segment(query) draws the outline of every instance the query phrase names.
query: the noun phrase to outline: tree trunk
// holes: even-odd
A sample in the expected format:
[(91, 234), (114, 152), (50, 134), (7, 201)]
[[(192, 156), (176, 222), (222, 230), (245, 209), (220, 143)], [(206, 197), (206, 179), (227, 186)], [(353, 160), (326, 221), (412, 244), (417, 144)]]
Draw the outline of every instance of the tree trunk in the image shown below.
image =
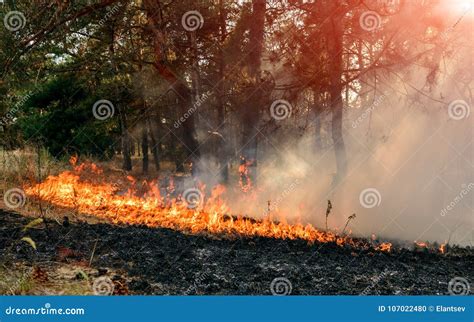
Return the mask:
[(127, 129), (126, 117), (119, 107), (119, 115), (121, 131), (121, 135), (122, 147), (121, 146), (122, 154), (123, 158), (122, 169), (126, 171), (131, 171), (132, 169), (131, 155), (130, 146), (130, 138)]
[(343, 62), (342, 58), (343, 42), (343, 27), (341, 22), (343, 18), (339, 12), (334, 10), (341, 6), (339, 1), (331, 2), (333, 6), (333, 13), (330, 20), (330, 32), (328, 36), (328, 43), (329, 57), (331, 57), (330, 83), (329, 94), (330, 94), (332, 118), (332, 136), (335, 152), (337, 171), (334, 183), (338, 183), (346, 175), (347, 169), (347, 160), (344, 140), (342, 131), (343, 111), (342, 97), (341, 97), (343, 88), (342, 81)]
[(149, 148), (148, 141), (148, 133), (147, 128), (144, 123), (142, 130), (141, 140), (142, 156), (142, 170), (143, 174), (147, 174), (148, 173), (149, 165), (149, 161), (148, 152)]
[(152, 145), (151, 147), (151, 151), (153, 156), (154, 164), (156, 171), (160, 171), (160, 153), (159, 144), (160, 144), (157, 140), (150, 120), (148, 117), (147, 121), (147, 125)]
[(321, 117), (322, 109), (321, 100), (319, 94), (315, 91), (313, 91), (313, 110), (315, 117), (314, 126), (315, 124), (315, 146), (317, 151), (320, 152), (322, 148), (321, 133)]
[(257, 159), (258, 137), (258, 132), (257, 128), (259, 120), (261, 104), (261, 90), (259, 92), (261, 67), (261, 62), (263, 47), (263, 36), (266, 6), (266, 0), (252, 0), (252, 18), (249, 33), (249, 42), (250, 50), (248, 56), (248, 64), (249, 74), (252, 85), (249, 89), (244, 109), (242, 113), (243, 129), (243, 157), (248, 166), (250, 180), (256, 185), (257, 173)]
[[(149, 25), (154, 35), (154, 66), (159, 75), (166, 81), (177, 95), (180, 102), (179, 106), (180, 110), (179, 113), (182, 117), (193, 105), (192, 93), (188, 86), (172, 72), (168, 66), (166, 52), (164, 52), (166, 42), (160, 26), (162, 25), (161, 9), (161, 5), (160, 1), (152, 0), (144, 0), (143, 4), (149, 21)], [(193, 177), (197, 174), (196, 169), (200, 156), (199, 145), (197, 139), (195, 121), (195, 113), (186, 113), (189, 117), (181, 124), (182, 128), (181, 135), (188, 160), (193, 164), (192, 171)]]
[(192, 81), (194, 98), (196, 99), (200, 97), (201, 93), (201, 89), (198, 59), (198, 50), (196, 33), (197, 32), (193, 31), (190, 34), (190, 43), (192, 50)]
[[(123, 158), (122, 169), (126, 171), (132, 171), (131, 150), (131, 140), (128, 132), (127, 123), (126, 111), (117, 103), (121, 133), (122, 154)], [(115, 59), (115, 46), (114, 48), (115, 40), (115, 30), (114, 25), (110, 25), (109, 35), (110, 37), (109, 49), (112, 65), (114, 72), (118, 73), (117, 65)], [(118, 93), (118, 89), (115, 89), (115, 92)]]
[[(223, 48), (226, 38), (226, 14), (224, 8), (224, 0), (219, 0), (219, 27), (220, 41), (218, 63), (218, 69), (217, 102), (218, 103), (217, 110), (217, 126), (225, 131), (223, 134), (224, 138), (229, 139), (226, 121), (225, 108), (223, 97), (224, 97), (224, 79), (225, 69)], [(227, 147), (228, 145), (224, 139), (219, 139), (216, 158), (219, 162), (220, 172), (220, 179), (223, 184), (227, 184), (229, 177), (229, 170), (230, 154)]]

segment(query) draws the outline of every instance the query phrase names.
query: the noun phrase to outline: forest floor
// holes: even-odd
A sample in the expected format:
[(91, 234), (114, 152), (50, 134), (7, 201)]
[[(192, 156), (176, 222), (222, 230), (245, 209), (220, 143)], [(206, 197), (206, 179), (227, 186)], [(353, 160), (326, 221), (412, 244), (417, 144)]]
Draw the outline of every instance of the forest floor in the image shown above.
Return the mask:
[[(139, 226), (123, 226), (82, 221), (66, 223), (50, 219), (25, 231), (25, 227), (32, 219), (15, 213), (0, 211), (0, 294), (93, 294), (92, 283), (100, 276), (107, 276), (114, 284), (114, 294), (155, 294), (178, 295), (210, 294), (243, 295), (271, 295), (271, 283), (276, 278), (288, 278), (292, 295), (323, 294), (364, 294), (437, 295), (448, 294), (448, 282), (455, 277), (462, 277), (470, 281), (474, 281), (474, 249), (451, 247), (446, 254), (435, 253), (427, 250), (410, 250), (396, 247), (389, 253), (351, 247), (341, 247), (331, 243), (309, 245), (303, 240), (281, 240), (265, 238), (248, 238), (231, 240), (219, 237), (186, 235), (177, 231)], [(36, 251), (29, 242), (21, 239), (27, 235), (35, 243)]]

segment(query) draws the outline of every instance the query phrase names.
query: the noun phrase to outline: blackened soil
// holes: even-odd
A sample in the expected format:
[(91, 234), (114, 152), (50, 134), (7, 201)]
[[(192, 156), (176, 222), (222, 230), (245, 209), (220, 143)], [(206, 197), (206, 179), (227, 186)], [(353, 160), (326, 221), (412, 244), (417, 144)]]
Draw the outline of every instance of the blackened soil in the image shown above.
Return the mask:
[[(0, 211), (0, 259), (3, 265), (12, 269), (18, 263), (35, 266), (50, 262), (58, 263), (75, 261), (89, 263), (100, 274), (119, 273), (121, 279), (125, 280), (130, 294), (161, 294), (192, 295), (197, 294), (270, 295), (272, 281), (277, 278), (286, 278), (289, 282), (287, 289), (292, 295), (321, 294), (401, 294), (448, 294), (448, 282), (455, 277), (461, 277), (472, 283), (474, 279), (474, 251), (469, 248), (451, 248), (447, 254), (441, 254), (403, 249), (394, 249), (390, 254), (367, 249), (358, 249), (351, 247), (340, 247), (330, 243), (309, 245), (304, 241), (295, 241), (260, 238), (230, 240), (201, 236), (186, 235), (172, 230), (133, 226), (119, 226), (107, 224), (90, 224), (82, 222), (63, 225), (55, 221), (47, 221), (48, 230), (42, 225), (23, 233), (22, 228), (32, 219)], [(34, 239), (37, 248), (36, 252), (28, 243), (18, 241), (26, 235)], [(274, 283), (274, 291), (285, 291), (284, 286)]]

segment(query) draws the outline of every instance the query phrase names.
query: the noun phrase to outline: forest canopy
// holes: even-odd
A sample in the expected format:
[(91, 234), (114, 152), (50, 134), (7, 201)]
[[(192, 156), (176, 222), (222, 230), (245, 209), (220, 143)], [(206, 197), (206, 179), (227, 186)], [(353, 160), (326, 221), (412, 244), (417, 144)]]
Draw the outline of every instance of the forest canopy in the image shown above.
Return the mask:
[(344, 128), (365, 129), (350, 135), (372, 135), (372, 111), (388, 97), (419, 110), (447, 110), (451, 102), (456, 101), (454, 111), (464, 113), (472, 99), (472, 48), (467, 48), (472, 32), (471, 2), (467, 1), (415, 0), (223, 0), (177, 1), (173, 0), (31, 1), (6, 0), (2, 9), (4, 26), (0, 31), (1, 61), (0, 101), (2, 145), (9, 149), (41, 145), (54, 157), (82, 154), (104, 159), (120, 156), (124, 171), (133, 169), (132, 155), (143, 155), (143, 173), (147, 172), (150, 153), (157, 170), (164, 159), (174, 162), (177, 171), (192, 169), (193, 174), (199, 173), (203, 161), (217, 165), (221, 181), (227, 181), (229, 164), (249, 161), (251, 176), (256, 177), (257, 160), (276, 144), (284, 145), (303, 137), (312, 137), (314, 151), (334, 150), (335, 181), (346, 175), (348, 159)]

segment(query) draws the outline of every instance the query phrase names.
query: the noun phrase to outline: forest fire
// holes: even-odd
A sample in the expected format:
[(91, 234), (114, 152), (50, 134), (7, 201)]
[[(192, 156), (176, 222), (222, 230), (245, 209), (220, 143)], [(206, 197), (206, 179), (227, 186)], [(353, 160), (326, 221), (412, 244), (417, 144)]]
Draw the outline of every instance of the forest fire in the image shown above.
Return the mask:
[[(423, 319), (471, 321), (474, 278), (473, 216), (474, 194), (472, 121), (474, 113), (473, 0), (187, 0), (1, 1), (0, 154), (0, 317), (23, 315), (67, 315), (87, 316), (87, 321), (148, 321), (157, 315), (171, 322), (203, 320), (214, 322), (229, 320), (273, 322), (310, 321), (316, 316), (307, 304), (318, 308), (317, 317), (343, 321)], [(49, 301), (55, 295), (73, 296), (80, 301), (59, 300)], [(114, 295), (99, 307), (94, 296)], [(45, 295), (44, 299), (29, 301), (28, 295)], [(174, 303), (156, 296), (174, 297)]]
[[(268, 218), (261, 220), (255, 220), (239, 216), (231, 216), (231, 211), (223, 200), (226, 190), (224, 186), (219, 185), (213, 188), (209, 196), (204, 198), (204, 185), (194, 191), (193, 201), (180, 195), (172, 197), (168, 188), (166, 197), (162, 195), (156, 181), (143, 181), (138, 189), (137, 182), (133, 177), (127, 177), (129, 188), (122, 190), (115, 184), (105, 183), (102, 169), (95, 164), (87, 162), (75, 166), (76, 159), (72, 158), (73, 170), (63, 172), (56, 176), (49, 176), (44, 182), (25, 188), (26, 193), (31, 196), (61, 207), (71, 208), (81, 213), (88, 214), (119, 224), (145, 225), (151, 227), (167, 228), (191, 234), (211, 234), (216, 235), (252, 237), (260, 236), (281, 239), (302, 239), (311, 244), (315, 242), (333, 242), (341, 246), (347, 244), (359, 247), (366, 247), (373, 246), (376, 250), (389, 252), (391, 248), (391, 243), (383, 243), (379, 245), (357, 242), (346, 236), (339, 236), (335, 233), (328, 231), (321, 231), (309, 224), (289, 224), (283, 220), (275, 222)], [(195, 203), (197, 198), (199, 202)]]

